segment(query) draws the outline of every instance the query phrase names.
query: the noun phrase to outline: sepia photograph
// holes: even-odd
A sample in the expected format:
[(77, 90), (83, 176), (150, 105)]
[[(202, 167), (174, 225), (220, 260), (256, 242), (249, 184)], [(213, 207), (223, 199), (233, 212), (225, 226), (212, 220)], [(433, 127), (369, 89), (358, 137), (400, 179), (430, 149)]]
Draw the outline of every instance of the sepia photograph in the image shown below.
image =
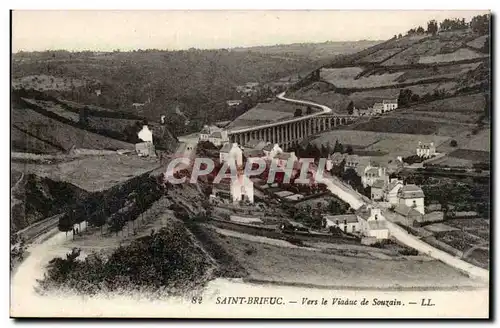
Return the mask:
[(10, 318), (162, 318), (275, 319), (306, 318), (342, 319), (383, 318), (490, 318), (490, 257), (492, 102), (491, 11), (484, 10), (10, 10)]

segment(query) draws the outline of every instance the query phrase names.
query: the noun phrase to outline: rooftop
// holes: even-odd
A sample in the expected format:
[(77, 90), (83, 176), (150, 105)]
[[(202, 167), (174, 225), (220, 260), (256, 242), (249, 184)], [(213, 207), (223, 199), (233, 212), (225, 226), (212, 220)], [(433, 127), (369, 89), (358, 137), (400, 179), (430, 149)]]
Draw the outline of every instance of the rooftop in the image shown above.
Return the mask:
[(323, 217), (327, 220), (329, 220), (335, 223), (338, 219), (339, 223), (344, 223), (345, 220), (347, 224), (348, 223), (356, 223), (358, 222), (358, 218), (357, 215), (353, 214), (347, 214), (343, 215), (323, 215)]
[(384, 220), (371, 220), (373, 221), (368, 221), (368, 225), (370, 230), (381, 230), (388, 229), (387, 226), (387, 222)]
[(423, 215), (415, 209), (404, 204), (399, 204), (395, 207), (394, 211), (399, 214), (405, 217), (414, 216), (416, 216), (420, 217)]
[(400, 196), (402, 198), (420, 198), (424, 197), (424, 194), (422, 190), (419, 186), (413, 184), (409, 184), (404, 186), (399, 190)]
[(383, 189), (385, 185), (384, 180), (377, 180), (372, 184), (371, 188), (373, 189), (374, 188)]
[(248, 158), (253, 157), (261, 157), (265, 156), (265, 154), (262, 150), (258, 149), (247, 149), (243, 151), (243, 155)]
[(396, 99), (386, 99), (388, 100), (383, 100), (383, 103), (386, 104), (395, 104), (393, 103), (397, 104), (398, 102), (398, 100)]

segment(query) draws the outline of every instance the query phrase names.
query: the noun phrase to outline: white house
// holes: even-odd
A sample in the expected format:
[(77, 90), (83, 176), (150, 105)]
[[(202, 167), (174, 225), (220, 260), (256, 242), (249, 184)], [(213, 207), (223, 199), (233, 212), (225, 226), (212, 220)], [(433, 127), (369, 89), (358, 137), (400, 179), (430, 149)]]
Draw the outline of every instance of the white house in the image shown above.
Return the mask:
[(153, 132), (149, 129), (147, 125), (143, 125), (143, 127), (138, 133), (138, 138), (142, 140), (144, 142), (149, 142), (153, 143)]
[(230, 186), (230, 191), (233, 202), (234, 203), (244, 200), (246, 200), (253, 204), (254, 200), (254, 190), (253, 183), (247, 176), (243, 174), (239, 174), (237, 178), (232, 180)]
[(360, 225), (360, 230), (363, 235), (369, 237), (374, 237), (377, 239), (389, 239), (389, 231), (387, 226), (387, 222), (385, 218), (381, 213), (381, 211), (379, 208), (375, 208), (371, 206), (362, 206), (356, 213), (359, 219)]
[(229, 142), (229, 139), (227, 131), (216, 126), (210, 126), (206, 125), (201, 131), (199, 135), (199, 141), (208, 141), (212, 143), (216, 146), (220, 146), (224, 144), (225, 143)]
[(273, 159), (274, 160), (276, 161), (277, 167), (286, 167), (288, 162), (290, 161), (294, 163), (298, 161), (298, 157), (295, 154), (295, 152), (280, 152), (276, 154)]
[(396, 178), (392, 178), (394, 179), (391, 179), (388, 186), (387, 187), (385, 195), (385, 199), (391, 204), (399, 204), (398, 192), (403, 186), (403, 181)]
[(382, 105), (383, 103), (383, 108), (384, 112), (386, 112), (394, 110), (398, 108), (398, 100), (396, 99), (389, 99), (387, 100), (383, 100)]
[(380, 114), (384, 113), (384, 104), (382, 103), (374, 103), (372, 110), (373, 113), (376, 114)]
[(346, 158), (347, 154), (343, 154), (339, 152), (335, 152), (328, 157), (326, 161), (326, 170), (329, 171), (335, 166), (340, 165), (342, 161)]
[(282, 153), (283, 151), (283, 149), (277, 144), (268, 144), (262, 149), (266, 155), (267, 157), (267, 159), (272, 160), (278, 153)]
[(422, 214), (425, 214), (424, 203), (424, 194), (422, 190), (419, 186), (412, 184), (408, 184), (399, 189), (398, 194), (399, 204), (403, 204), (409, 207), (415, 208), (419, 212)]
[(416, 151), (417, 156), (427, 158), (436, 155), (436, 148), (433, 142), (427, 143), (423, 143), (419, 141)]
[(337, 227), (341, 230), (348, 233), (358, 233), (361, 229), (361, 225), (357, 215), (351, 214), (347, 214), (343, 215), (323, 215), (323, 217), (326, 221), (326, 228), (333, 227)]
[(386, 172), (386, 168), (382, 166), (372, 166), (370, 163), (369, 165), (365, 167), (364, 172), (361, 178), (363, 185), (366, 189), (367, 186), (372, 186), (375, 181), (379, 180), (383, 180), (385, 185), (388, 181), (388, 176)]
[(237, 167), (241, 167), (243, 164), (243, 152), (241, 148), (239, 147), (237, 143), (226, 143), (220, 150), (219, 155), (219, 159), (221, 163), (222, 163), (226, 162), (230, 160), (234, 160), (235, 162)]

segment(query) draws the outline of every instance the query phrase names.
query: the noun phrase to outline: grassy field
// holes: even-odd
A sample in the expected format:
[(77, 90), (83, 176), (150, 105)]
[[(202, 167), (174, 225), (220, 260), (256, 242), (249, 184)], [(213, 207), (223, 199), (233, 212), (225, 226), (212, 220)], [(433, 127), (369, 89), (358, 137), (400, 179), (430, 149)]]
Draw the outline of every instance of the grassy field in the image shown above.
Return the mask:
[(441, 54), (437, 54), (432, 56), (424, 56), (419, 58), (419, 63), (423, 64), (436, 63), (452, 62), (464, 60), (476, 59), (488, 56), (487, 55), (476, 52), (470, 49), (459, 49), (452, 53)]
[(12, 162), (11, 165), (13, 170), (23, 171), (27, 173), (31, 173), (41, 177), (46, 177), (55, 181), (59, 181), (68, 182), (84, 190), (92, 192), (108, 189), (116, 184), (127, 180), (133, 177), (154, 169), (160, 167), (160, 163), (154, 159), (146, 159), (140, 158), (134, 154), (129, 156), (115, 154), (117, 155), (95, 156), (90, 156), (76, 159), (56, 164), (34, 164), (18, 162)]
[(110, 138), (83, 130), (60, 122), (56, 120), (52, 119), (30, 109), (16, 109), (12, 111), (12, 125), (22, 130), (31, 134), (44, 141), (69, 151), (73, 146), (77, 148), (106, 149), (114, 150), (121, 149), (134, 149), (134, 145), (129, 143)]
[(483, 35), (467, 43), (468, 46), (478, 49), (480, 49), (483, 47), (486, 40), (488, 36), (489, 35)]
[(415, 154), (418, 141), (427, 142), (434, 142), (437, 146), (448, 141), (450, 137), (433, 135), (394, 133), (348, 130), (336, 130), (321, 134), (318, 138), (313, 141), (317, 144), (327, 144), (334, 145), (336, 140), (345, 145), (350, 145), (357, 149), (374, 152), (379, 152), (383, 154), (391, 154), (391, 156), (406, 156)]
[(478, 68), (481, 63), (470, 63), (466, 64), (450, 65), (442, 67), (436, 66), (432, 68), (425, 68), (413, 69), (405, 70), (403, 75), (398, 78), (398, 81), (407, 83), (410, 82), (415, 82), (427, 79), (434, 78), (453, 78), (464, 74)]
[(392, 56), (403, 50), (403, 48), (395, 47), (395, 48), (379, 50), (371, 54), (360, 59), (359, 62), (365, 63), (378, 63), (382, 62)]
[(490, 143), (491, 141), (491, 129), (485, 129), (480, 131), (477, 135), (472, 136), (470, 142), (462, 147), (461, 148), (465, 149), (483, 151), (489, 152), (491, 149)]
[(37, 105), (52, 113), (53, 113), (63, 118), (74, 122), (77, 123), (79, 122), (79, 114), (73, 112), (66, 109), (62, 106), (52, 101), (48, 101), (32, 99), (23, 99), (28, 103)]
[(416, 106), (412, 106), (410, 110), (417, 111), (422, 111), (449, 112), (462, 112), (469, 113), (480, 112), (484, 112), (485, 100), (483, 93), (478, 93), (470, 95), (460, 96), (438, 100), (423, 104), (420, 104)]
[[(248, 274), (247, 278), (263, 281), (326, 286), (373, 288), (416, 287), (433, 286), (440, 287), (463, 286), (473, 286), (477, 283), (442, 263), (425, 258), (417, 257), (406, 257), (392, 258), (374, 248), (367, 248), (363, 251), (358, 249), (351, 249), (348, 256), (343, 256), (347, 250), (329, 249), (322, 252), (292, 247), (283, 247), (265, 243), (255, 242), (238, 238), (220, 235), (212, 232), (213, 238), (244, 267)], [(384, 257), (385, 261), (379, 258)]]
[(294, 112), (298, 108), (300, 108), (304, 116), (306, 111), (306, 106), (302, 106), (297, 104), (293, 104), (278, 100), (266, 103), (260, 103), (246, 112), (228, 125), (228, 128), (232, 128), (248, 126), (255, 126), (267, 123), (274, 122), (293, 117)]
[(39, 139), (31, 135), (24, 131), (20, 130), (14, 125), (11, 129), (11, 145), (13, 151), (27, 152), (41, 154), (51, 154), (63, 151), (57, 146)]

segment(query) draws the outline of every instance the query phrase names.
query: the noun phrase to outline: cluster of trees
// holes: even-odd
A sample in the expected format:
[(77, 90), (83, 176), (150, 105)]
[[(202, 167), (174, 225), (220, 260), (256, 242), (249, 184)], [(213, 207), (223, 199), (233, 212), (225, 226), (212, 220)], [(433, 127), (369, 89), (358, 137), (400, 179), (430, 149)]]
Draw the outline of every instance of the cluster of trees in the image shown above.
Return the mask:
[(398, 98), (398, 106), (402, 108), (418, 103), (423, 102), (428, 102), (436, 100), (443, 99), (447, 95), (444, 89), (436, 89), (431, 93), (427, 93), (422, 96), (416, 94), (410, 89), (401, 89)]
[(326, 158), (335, 152), (342, 153), (353, 154), (353, 149), (351, 145), (344, 146), (337, 139), (333, 148), (329, 143), (318, 146), (316, 144), (310, 143), (304, 146), (298, 143), (292, 145), (288, 151), (294, 151), (298, 157), (303, 158), (312, 158), (317, 159), (322, 158)]
[(486, 14), (482, 15), (479, 15), (472, 18), (470, 24), (471, 29), (475, 32), (480, 34), (481, 35), (489, 34), (490, 30), (490, 15)]
[[(459, 30), (466, 29), (470, 27), (473, 31), (481, 35), (488, 34), (490, 29), (490, 15), (485, 14), (476, 16), (471, 19), (470, 23), (466, 22), (464, 18), (445, 19), (439, 23), (435, 20), (431, 20), (427, 23), (427, 27), (426, 31), (421, 25), (416, 28), (413, 28), (407, 31), (407, 35), (415, 35), (428, 33), (434, 35), (439, 31), (446, 31)], [(396, 38), (396, 35), (393, 37)]]
[[(71, 208), (64, 216), (60, 218), (58, 226), (59, 230), (67, 233), (72, 230), (77, 223), (81, 232), (81, 223), (85, 222), (91, 226), (99, 227), (103, 234), (103, 228), (106, 224), (109, 233), (114, 233), (118, 234), (131, 221), (134, 230), (136, 222), (148, 208), (164, 194), (165, 187), (160, 178), (150, 177), (146, 179), (139, 177), (130, 181), (128, 186), (123, 186), (118, 190), (110, 191), (107, 195), (102, 193), (92, 195)], [(129, 192), (131, 187), (134, 192)]]
[(145, 291), (159, 294), (180, 296), (204, 286), (207, 281), (206, 273), (210, 265), (207, 259), (198, 247), (193, 244), (192, 240), (184, 227), (173, 222), (174, 226), (169, 229), (162, 228), (159, 232), (152, 231), (151, 235), (137, 239), (127, 246), (121, 246), (117, 249), (107, 258), (99, 254), (94, 253), (87, 256), (84, 260), (78, 259), (81, 250), (75, 248), (63, 258), (57, 257), (49, 262), (47, 274), (39, 282), (41, 292), (48, 292), (52, 290), (70, 290), (85, 295), (91, 295), (106, 292), (115, 292)]
[(439, 24), (440, 30), (445, 31), (457, 30), (466, 29), (470, 26), (469, 25), (465, 20), (464, 18), (460, 19), (458, 18), (454, 18), (456, 19), (445, 19)]
[(371, 196), (371, 188), (370, 186), (364, 187), (361, 178), (354, 169), (350, 168), (346, 169), (348, 170), (342, 170), (341, 174), (341, 178), (350, 185), (356, 190), (360, 193), (370, 198)]

